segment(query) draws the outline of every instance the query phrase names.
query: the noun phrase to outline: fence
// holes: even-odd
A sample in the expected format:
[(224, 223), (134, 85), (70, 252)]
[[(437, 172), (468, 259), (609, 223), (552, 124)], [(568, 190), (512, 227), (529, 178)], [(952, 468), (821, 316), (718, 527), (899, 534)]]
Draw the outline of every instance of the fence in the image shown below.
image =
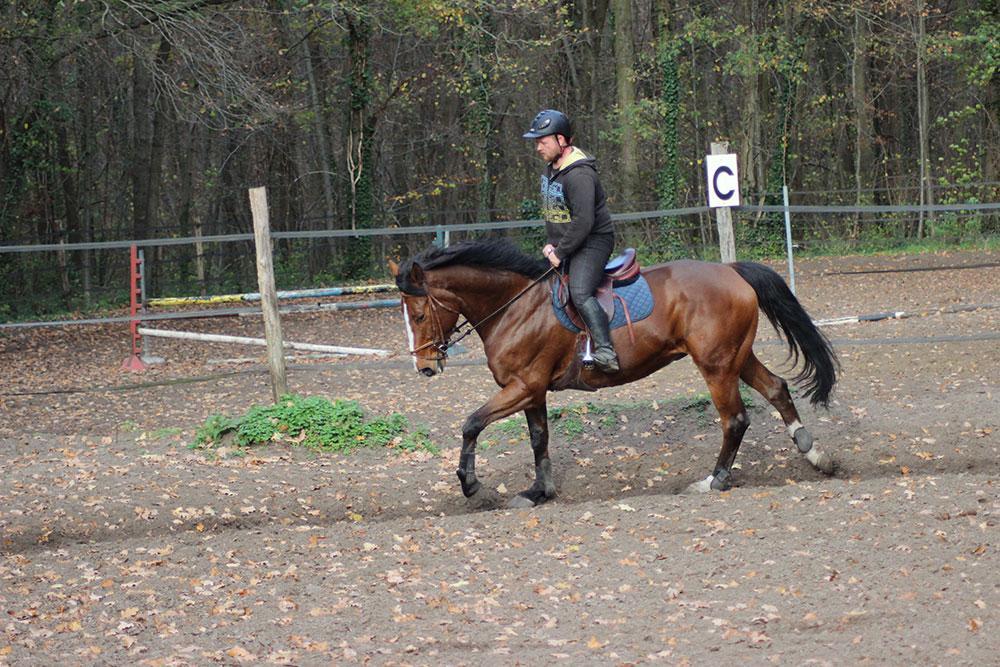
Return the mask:
[[(134, 243), (145, 249), (147, 296), (152, 298), (199, 294), (238, 293), (257, 289), (252, 232), (208, 236), (68, 244), (0, 245), (0, 321), (9, 322), (69, 311), (124, 307), (128, 304), (128, 248)], [(526, 219), (445, 225), (419, 225), (360, 230), (273, 231), (275, 271), (278, 286), (286, 289), (345, 283), (349, 280), (386, 280), (385, 258), (410, 256), (436, 241), (506, 235), (531, 253), (541, 247), (545, 233), (540, 220)], [(1000, 204), (971, 202), (930, 206), (890, 205), (872, 206), (821, 206), (797, 204), (789, 207), (797, 253), (849, 253), (871, 249), (891, 250), (916, 241), (932, 240), (943, 245), (987, 241), (1000, 237)], [(635, 246), (645, 264), (679, 257), (718, 258), (717, 240), (708, 207), (699, 206), (680, 209), (645, 211), (614, 215), (619, 235), (617, 247)], [(785, 256), (783, 206), (760, 204), (735, 208), (737, 254), (741, 259)]]

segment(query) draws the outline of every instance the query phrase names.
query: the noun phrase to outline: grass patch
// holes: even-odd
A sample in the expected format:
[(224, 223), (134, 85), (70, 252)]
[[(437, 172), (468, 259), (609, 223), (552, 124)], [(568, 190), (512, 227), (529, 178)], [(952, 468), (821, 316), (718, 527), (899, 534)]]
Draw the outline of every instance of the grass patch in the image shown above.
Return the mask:
[(652, 407), (651, 402), (636, 402), (597, 404), (590, 402), (582, 404), (550, 409), (548, 415), (550, 426), (568, 437), (579, 435), (584, 431), (586, 424), (596, 423), (599, 427), (608, 428), (618, 423), (621, 414), (628, 411)]
[(118, 429), (124, 433), (128, 433), (136, 431), (139, 428), (138, 423), (133, 420), (126, 420), (118, 424)]
[(355, 401), (338, 399), (332, 402), (319, 396), (305, 397), (285, 394), (277, 404), (266, 406), (254, 406), (242, 417), (234, 417), (218, 414), (210, 416), (197, 431), (190, 447), (198, 449), (211, 450), (231, 441), (237, 448), (243, 449), (272, 442), (284, 442), (321, 451), (346, 453), (359, 448), (390, 447), (402, 452), (426, 451), (436, 455), (440, 450), (432, 442), (425, 427), (411, 428), (406, 416), (396, 413), (366, 421), (362, 407)]

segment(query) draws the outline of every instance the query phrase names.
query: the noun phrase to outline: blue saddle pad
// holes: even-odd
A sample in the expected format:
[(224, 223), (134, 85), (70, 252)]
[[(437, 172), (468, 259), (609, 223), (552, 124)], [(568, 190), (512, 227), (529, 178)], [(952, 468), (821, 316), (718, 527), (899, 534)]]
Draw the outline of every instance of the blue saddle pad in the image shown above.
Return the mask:
[[(653, 308), (653, 300), (651, 292), (645, 277), (640, 275), (637, 280), (628, 285), (614, 288), (614, 293), (621, 297), (628, 305), (629, 315), (632, 322), (636, 322), (649, 316)], [(560, 323), (566, 328), (575, 333), (582, 331), (569, 319), (559, 299), (559, 281), (552, 281), (552, 303), (555, 314)], [(614, 314), (610, 323), (610, 328), (614, 329), (623, 326), (627, 323), (621, 302), (615, 297), (614, 302)]]

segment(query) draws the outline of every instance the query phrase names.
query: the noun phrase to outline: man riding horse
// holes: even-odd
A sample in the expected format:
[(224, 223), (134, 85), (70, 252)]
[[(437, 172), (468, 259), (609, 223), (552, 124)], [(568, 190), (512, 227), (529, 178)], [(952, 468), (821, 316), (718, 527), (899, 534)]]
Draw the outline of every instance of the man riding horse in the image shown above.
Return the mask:
[(536, 153), (547, 163), (541, 178), (542, 213), (546, 224), (547, 243), (541, 252), (552, 265), (568, 276), (570, 298), (586, 325), (593, 342), (592, 361), (600, 371), (615, 373), (619, 371), (619, 361), (611, 342), (608, 317), (593, 294), (604, 277), (604, 268), (611, 255), (614, 243), (614, 231), (603, 188), (598, 177), (595, 159), (574, 145), (570, 120), (560, 111), (548, 109), (538, 113), (523, 138), (534, 140)]

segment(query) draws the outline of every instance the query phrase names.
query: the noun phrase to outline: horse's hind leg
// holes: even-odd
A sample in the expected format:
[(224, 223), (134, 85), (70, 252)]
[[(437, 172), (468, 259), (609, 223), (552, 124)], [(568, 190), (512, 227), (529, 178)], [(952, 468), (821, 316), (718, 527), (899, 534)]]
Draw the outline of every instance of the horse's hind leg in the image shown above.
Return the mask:
[(741, 379), (761, 394), (779, 413), (798, 450), (805, 455), (812, 465), (826, 474), (833, 474), (835, 466), (833, 459), (820, 451), (815, 445), (812, 435), (802, 424), (789, 392), (787, 382), (782, 378), (770, 372), (751, 352), (741, 372)]
[(731, 470), (745, 432), (749, 426), (749, 418), (739, 394), (739, 387), (736, 375), (724, 372), (709, 374), (703, 371), (714, 403), (720, 415), (723, 434), (723, 444), (713, 473), (702, 481), (690, 485), (686, 491), (704, 493), (714, 490), (723, 491), (731, 488)]
[(514, 507), (530, 507), (538, 504), (555, 496), (556, 492), (548, 450), (548, 439), (547, 408), (545, 404), (538, 407), (525, 408), (524, 413), (527, 421), (535, 463), (535, 471), (536, 477), (532, 486), (511, 499), (507, 506)]

